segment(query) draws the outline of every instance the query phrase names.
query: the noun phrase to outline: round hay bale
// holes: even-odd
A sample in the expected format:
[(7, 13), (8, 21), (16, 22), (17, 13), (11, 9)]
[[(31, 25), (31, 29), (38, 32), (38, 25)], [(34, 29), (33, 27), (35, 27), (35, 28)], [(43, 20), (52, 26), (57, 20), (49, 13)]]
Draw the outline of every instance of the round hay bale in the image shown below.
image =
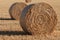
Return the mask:
[(32, 1), (30, 0), (25, 0), (26, 3), (30, 3)]
[(19, 2), (15, 3), (10, 7), (9, 11), (11, 18), (18, 20), (20, 19), (20, 15), (22, 11), (24, 8), (24, 7), (28, 6), (24, 3), (17, 3)]
[(30, 6), (29, 6), (23, 10), (27, 10), (25, 12), (23, 11), (21, 15), (21, 22), (20, 20), (21, 24), (21, 25), (24, 31), (34, 35), (43, 34), (48, 34), (52, 33), (57, 23), (57, 17), (56, 13), (52, 7), (48, 4), (43, 2), (39, 3), (38, 3), (34, 5)]

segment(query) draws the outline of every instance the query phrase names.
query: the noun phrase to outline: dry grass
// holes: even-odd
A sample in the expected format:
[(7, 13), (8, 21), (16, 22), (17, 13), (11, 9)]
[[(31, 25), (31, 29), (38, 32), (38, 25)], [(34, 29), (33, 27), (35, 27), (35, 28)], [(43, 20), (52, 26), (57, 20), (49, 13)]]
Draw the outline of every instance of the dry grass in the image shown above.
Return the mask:
[(20, 27), (19, 21), (13, 20), (0, 20), (0, 31), (19, 31), (23, 29)]
[(59, 40), (60, 38), (60, 31), (56, 31), (51, 35), (45, 35), (47, 36), (41, 35), (37, 36), (25, 35), (10, 35), (12, 36), (4, 35), (0, 35), (0, 40)]

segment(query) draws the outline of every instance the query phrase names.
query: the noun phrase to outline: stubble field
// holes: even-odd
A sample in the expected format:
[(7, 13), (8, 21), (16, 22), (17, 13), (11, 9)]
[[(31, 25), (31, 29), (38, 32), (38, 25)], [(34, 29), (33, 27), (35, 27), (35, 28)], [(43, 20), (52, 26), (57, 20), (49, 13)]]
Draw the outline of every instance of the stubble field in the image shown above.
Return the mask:
[[(14, 3), (17, 2), (24, 2), (24, 0), (8, 0), (10, 1), (6, 0), (0, 0), (0, 40), (60, 40), (60, 1), (58, 0), (50, 0), (52, 1), (48, 0), (44, 1), (46, 0), (32, 0), (31, 4), (32, 3), (45, 2), (49, 3), (54, 9), (56, 12), (58, 20), (58, 22), (54, 31), (51, 35), (44, 35), (46, 36), (42, 35), (36, 36), (37, 35), (33, 36), (35, 35), (29, 35), (23, 31), (20, 25), (19, 21), (15, 20), (12, 20), (9, 14), (9, 10), (8, 12), (10, 6)], [(7, 1), (7, 2), (6, 3), (6, 1)], [(29, 4), (30, 4), (30, 3), (29, 2)]]

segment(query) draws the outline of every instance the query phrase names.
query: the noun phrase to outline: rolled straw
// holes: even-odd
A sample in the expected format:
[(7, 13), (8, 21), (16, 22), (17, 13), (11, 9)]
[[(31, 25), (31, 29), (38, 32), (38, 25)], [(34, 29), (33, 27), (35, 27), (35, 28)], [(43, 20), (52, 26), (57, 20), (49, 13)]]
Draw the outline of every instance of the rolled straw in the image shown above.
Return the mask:
[(52, 7), (48, 4), (43, 2), (39, 3), (38, 3), (34, 5), (26, 7), (23, 11), (21, 15), (21, 19), (20, 22), (22, 27), (24, 31), (29, 33), (33, 35), (44, 34), (48, 34), (52, 33), (57, 23), (57, 17), (56, 13)]
[(26, 3), (30, 3), (32, 0), (25, 0)]
[(20, 15), (22, 11), (24, 8), (24, 7), (28, 6), (24, 3), (17, 3), (19, 2), (12, 4), (12, 5), (9, 10), (9, 11), (11, 18), (13, 18), (17, 20), (21, 19), (20, 18)]

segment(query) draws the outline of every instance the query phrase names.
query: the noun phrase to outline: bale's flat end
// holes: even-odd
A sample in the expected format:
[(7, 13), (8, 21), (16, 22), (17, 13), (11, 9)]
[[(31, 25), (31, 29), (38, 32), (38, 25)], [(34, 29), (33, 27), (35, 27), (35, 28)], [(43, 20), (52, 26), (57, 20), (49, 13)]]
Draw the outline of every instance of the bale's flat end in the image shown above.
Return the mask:
[(18, 20), (20, 19), (20, 16), (22, 11), (27, 5), (24, 3), (15, 3), (10, 7), (9, 11), (11, 18)]
[[(30, 33), (34, 35), (35, 33), (35, 35), (40, 34), (48, 34), (52, 33), (57, 23), (57, 16), (55, 11), (54, 10), (49, 4), (45, 3), (41, 2), (43, 3), (38, 3), (30, 7), (26, 14), (26, 16), (24, 16), (24, 21), (23, 19), (24, 25), (24, 27), (27, 27), (23, 30), (26, 30)], [(23, 14), (22, 13), (22, 15), (23, 15)], [(23, 26), (23, 23), (22, 24)]]

